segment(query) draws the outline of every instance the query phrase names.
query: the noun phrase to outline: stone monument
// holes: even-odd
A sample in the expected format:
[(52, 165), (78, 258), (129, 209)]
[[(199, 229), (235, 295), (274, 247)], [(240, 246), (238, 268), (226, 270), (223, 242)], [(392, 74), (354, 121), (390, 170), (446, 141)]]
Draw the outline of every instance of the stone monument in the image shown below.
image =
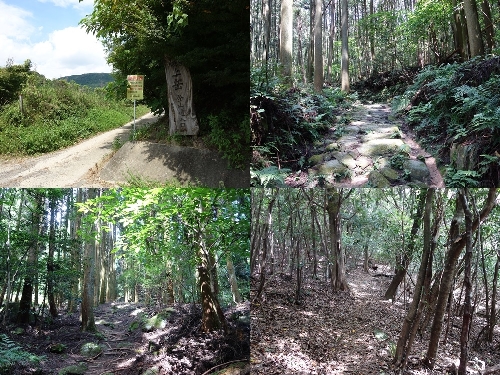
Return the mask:
[(165, 67), (168, 93), (169, 113), (169, 134), (194, 135), (198, 133), (199, 128), (193, 105), (192, 92), (192, 80), (188, 69), (172, 60), (166, 59)]

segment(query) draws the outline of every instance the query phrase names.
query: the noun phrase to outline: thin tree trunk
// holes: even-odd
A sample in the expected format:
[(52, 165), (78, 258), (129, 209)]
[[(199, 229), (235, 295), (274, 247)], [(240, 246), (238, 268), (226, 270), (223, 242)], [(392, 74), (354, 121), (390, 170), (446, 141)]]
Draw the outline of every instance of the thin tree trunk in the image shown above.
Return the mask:
[(342, 48), (341, 71), (341, 88), (343, 92), (350, 92), (349, 73), (349, 57), (348, 34), (348, 0), (342, 0), (341, 3), (342, 7), (341, 12), (341, 40)]
[(57, 204), (57, 197), (53, 195), (49, 197), (50, 218), (49, 229), (49, 248), (47, 262), (47, 298), (48, 296), (49, 309), (51, 316), (55, 318), (58, 314), (55, 301), (54, 290), (55, 269), (54, 266), (55, 236), (55, 219)]
[[(457, 260), (466, 244), (466, 238), (460, 234), (460, 226), (457, 217), (455, 217), (450, 224), (449, 235), (450, 248), (446, 256), (435, 313), (431, 331), (431, 335), (428, 348), (424, 362), (429, 368), (433, 369), (439, 344), (439, 339), (442, 329), (444, 314), (455, 270)], [(496, 189), (490, 187), (486, 201), (482, 210), (472, 223), (472, 233), (476, 230), (482, 221), (486, 219), (495, 205), (496, 197)], [(459, 214), (459, 204), (457, 201), (457, 208), (456, 215)]]
[(314, 35), (314, 90), (318, 93), (322, 93), (323, 83), (323, 63), (322, 40), (322, 0), (315, 0)]
[(469, 44), (471, 56), (472, 57), (480, 56), (484, 54), (484, 46), (483, 44), (481, 30), (479, 22), (477, 5), (476, 0), (464, 0), (464, 9), (466, 17)]
[(465, 215), (465, 233), (466, 243), (465, 262), (464, 279), (465, 295), (464, 310), (462, 328), (460, 339), (460, 363), (458, 369), (458, 375), (466, 375), (466, 371), (468, 356), (468, 347), (470, 323), (472, 318), (471, 295), (472, 286), (471, 277), (472, 244), (472, 214), (470, 211), (467, 199), (467, 189), (464, 189), (464, 191), (459, 193), (459, 199), (461, 200)]

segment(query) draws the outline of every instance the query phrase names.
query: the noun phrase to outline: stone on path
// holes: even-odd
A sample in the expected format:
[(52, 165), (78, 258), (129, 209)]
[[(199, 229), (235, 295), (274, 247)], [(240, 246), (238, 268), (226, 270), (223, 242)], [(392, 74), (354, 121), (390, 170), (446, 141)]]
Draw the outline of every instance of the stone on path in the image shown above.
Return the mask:
[(318, 169), (318, 174), (327, 176), (334, 175), (345, 175), (348, 169), (347, 167), (342, 164), (342, 163), (335, 159), (328, 161), (327, 162), (320, 165)]
[(359, 149), (359, 151), (362, 155), (369, 156), (381, 156), (389, 153), (393, 153), (397, 152), (404, 143), (401, 139), (374, 139), (376, 140), (371, 140), (367, 142), (363, 143)]
[(403, 167), (404, 169), (409, 171), (410, 181), (413, 182), (428, 184), (430, 175), (430, 173), (425, 163), (419, 160), (415, 160), (409, 159), (404, 162)]
[(332, 156), (337, 160), (347, 167), (351, 169), (357, 168), (356, 167), (356, 162), (354, 158), (349, 154), (344, 152), (331, 152)]
[(368, 180), (371, 186), (371, 187), (378, 188), (383, 188), (390, 187), (391, 185), (389, 181), (383, 176), (381, 172), (377, 170), (374, 170), (370, 172)]

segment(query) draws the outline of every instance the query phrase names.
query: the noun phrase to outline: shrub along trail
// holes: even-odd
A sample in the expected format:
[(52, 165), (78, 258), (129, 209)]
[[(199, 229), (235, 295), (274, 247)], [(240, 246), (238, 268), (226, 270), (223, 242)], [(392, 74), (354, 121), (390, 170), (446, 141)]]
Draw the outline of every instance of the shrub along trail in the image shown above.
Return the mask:
[[(92, 187), (109, 187), (100, 182), (96, 176), (98, 171), (106, 157), (112, 153), (114, 143), (118, 142), (122, 144), (128, 140), (133, 127), (133, 122), (130, 122), (120, 128), (106, 132), (68, 148), (37, 157), (32, 157), (0, 160), (0, 187), (77, 187), (81, 186)], [(157, 117), (150, 113), (136, 120), (136, 126), (142, 126), (157, 121)]]
[(332, 127), (328, 133), (322, 140), (315, 143), (313, 153), (309, 160), (309, 168), (305, 171), (293, 173), (285, 181), (288, 186), (313, 186), (324, 183), (346, 187), (355, 187), (368, 186), (380, 188), (401, 185), (411, 184), (417, 186), (444, 187), (443, 179), (436, 165), (435, 159), (415, 142), (411, 133), (402, 131), (401, 122), (392, 116), (390, 106), (386, 104), (356, 104), (351, 115), (351, 120), (347, 125)]

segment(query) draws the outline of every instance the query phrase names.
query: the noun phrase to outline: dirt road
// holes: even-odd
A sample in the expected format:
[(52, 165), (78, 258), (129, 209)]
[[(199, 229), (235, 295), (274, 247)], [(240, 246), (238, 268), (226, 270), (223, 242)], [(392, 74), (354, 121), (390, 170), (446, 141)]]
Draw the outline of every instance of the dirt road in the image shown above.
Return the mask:
[[(112, 153), (115, 139), (122, 143), (128, 140), (133, 127), (133, 121), (119, 128), (99, 135), (71, 147), (48, 154), (36, 157), (21, 158), (0, 160), (0, 187), (109, 187), (101, 182), (96, 177), (98, 170), (102, 164)], [(156, 121), (157, 117), (150, 113), (136, 120), (136, 128)]]

